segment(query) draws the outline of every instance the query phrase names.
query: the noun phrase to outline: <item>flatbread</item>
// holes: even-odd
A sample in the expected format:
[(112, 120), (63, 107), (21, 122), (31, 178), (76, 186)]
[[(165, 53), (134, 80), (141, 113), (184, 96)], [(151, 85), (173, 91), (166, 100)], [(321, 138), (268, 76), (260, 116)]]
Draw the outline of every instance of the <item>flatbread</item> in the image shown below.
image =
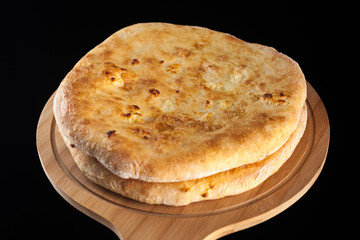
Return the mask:
[(245, 42), (230, 35), (203, 28), (160, 23), (141, 23), (124, 28), (115, 33), (84, 56), (67, 75), (58, 88), (54, 101), (54, 114), (61, 133), (73, 143), (77, 148), (95, 158), (110, 171), (119, 177), (137, 179), (150, 182), (176, 182), (202, 178), (224, 171), (260, 161), (279, 149), (289, 138), (296, 128), (306, 96), (306, 84), (304, 76), (298, 64), (290, 58), (270, 47)]
[(215, 174), (204, 178), (182, 182), (164, 183), (154, 183), (131, 179), (124, 179), (119, 177), (111, 172), (101, 164), (97, 160), (71, 145), (68, 139), (63, 139), (80, 170), (92, 181), (112, 191), (135, 200), (151, 204), (164, 204), (177, 206), (199, 201), (222, 198), (226, 196), (239, 194), (256, 187), (277, 171), (286, 161), (290, 157), (301, 138), (305, 130), (307, 119), (307, 114), (306, 105), (304, 105), (299, 123), (295, 131), (284, 145), (277, 151), (263, 160), (258, 162)]

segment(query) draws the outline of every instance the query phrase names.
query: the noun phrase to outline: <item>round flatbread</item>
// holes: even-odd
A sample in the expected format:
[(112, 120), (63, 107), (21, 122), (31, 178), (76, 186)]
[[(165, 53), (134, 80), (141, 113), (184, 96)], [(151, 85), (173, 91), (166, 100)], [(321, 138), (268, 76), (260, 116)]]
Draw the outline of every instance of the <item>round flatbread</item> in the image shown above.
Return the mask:
[(290, 157), (301, 138), (305, 130), (307, 119), (306, 104), (302, 112), (298, 126), (287, 142), (277, 151), (263, 160), (258, 162), (233, 169), (203, 178), (181, 182), (165, 183), (155, 183), (132, 179), (124, 179), (117, 176), (112, 173), (95, 159), (76, 148), (70, 146), (71, 144), (65, 137), (64, 140), (80, 170), (92, 181), (112, 191), (135, 200), (151, 204), (162, 204), (178, 206), (181, 205), (186, 205), (192, 202), (214, 199), (218, 199), (227, 196), (239, 194), (255, 187), (259, 185), (278, 170), (286, 161)]
[(296, 62), (270, 47), (245, 42), (231, 35), (210, 30), (205, 28), (158, 23), (143, 23), (130, 26), (120, 30), (111, 36), (84, 56), (67, 75), (56, 92), (54, 103), (54, 114), (61, 133), (82, 151), (92, 156), (114, 174), (123, 178), (129, 178), (152, 182), (176, 182), (201, 178), (244, 165), (260, 161), (279, 149), (289, 138), (296, 128), (306, 97), (306, 82), (301, 70)]

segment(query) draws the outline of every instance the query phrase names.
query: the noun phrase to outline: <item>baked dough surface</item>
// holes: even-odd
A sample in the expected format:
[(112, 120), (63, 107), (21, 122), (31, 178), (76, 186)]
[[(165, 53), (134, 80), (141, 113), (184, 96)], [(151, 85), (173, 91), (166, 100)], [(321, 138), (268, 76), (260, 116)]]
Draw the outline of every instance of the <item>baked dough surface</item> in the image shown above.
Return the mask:
[(227, 196), (239, 194), (258, 186), (278, 170), (292, 154), (306, 129), (307, 115), (306, 105), (304, 105), (299, 123), (296, 129), (285, 144), (276, 152), (261, 161), (199, 179), (181, 182), (163, 183), (144, 182), (144, 181), (132, 179), (124, 179), (117, 176), (112, 173), (95, 159), (76, 148), (70, 147), (71, 143), (64, 137), (64, 141), (69, 148), (70, 152), (79, 168), (90, 180), (112, 191), (135, 200), (151, 204), (163, 204), (176, 206), (188, 204), (194, 202), (212, 199), (218, 199)]
[(93, 157), (114, 174), (125, 179), (129, 178), (152, 182), (177, 182), (201, 178), (262, 160), (282, 147), (296, 129), (306, 97), (306, 83), (303, 73), (296, 62), (270, 47), (245, 42), (230, 35), (199, 27), (184, 26), (161, 23), (141, 23), (124, 28), (115, 33), (84, 56), (67, 75), (58, 88), (54, 101), (54, 114), (61, 134), (80, 150)]

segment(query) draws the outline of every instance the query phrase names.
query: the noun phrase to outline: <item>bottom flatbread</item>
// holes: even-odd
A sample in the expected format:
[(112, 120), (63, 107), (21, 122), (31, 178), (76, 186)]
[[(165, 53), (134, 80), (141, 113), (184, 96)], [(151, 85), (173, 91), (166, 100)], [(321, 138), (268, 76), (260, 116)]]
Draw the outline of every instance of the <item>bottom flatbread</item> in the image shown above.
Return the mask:
[(242, 193), (258, 186), (273, 174), (283, 165), (293, 152), (301, 138), (305, 130), (307, 119), (307, 112), (306, 105), (304, 105), (297, 128), (283, 146), (273, 154), (258, 162), (215, 174), (207, 177), (198, 179), (181, 182), (161, 183), (147, 182), (134, 179), (123, 179), (113, 174), (94, 158), (76, 148), (71, 147), (69, 141), (63, 137), (66, 144), (80, 170), (92, 181), (112, 191), (120, 194), (126, 197), (150, 204), (163, 204), (176, 206), (185, 205), (194, 202), (212, 199), (217, 199)]

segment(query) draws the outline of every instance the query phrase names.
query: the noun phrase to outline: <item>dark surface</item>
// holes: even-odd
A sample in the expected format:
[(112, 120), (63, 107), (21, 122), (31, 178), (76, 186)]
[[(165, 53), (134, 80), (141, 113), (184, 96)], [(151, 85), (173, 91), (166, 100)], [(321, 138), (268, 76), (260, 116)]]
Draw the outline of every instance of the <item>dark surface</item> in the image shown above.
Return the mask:
[(191, 25), (197, 25), (232, 34), (246, 41), (272, 46), (297, 61), (301, 66), (306, 77), (321, 97), (329, 114), (331, 129), (331, 136), (328, 157), (321, 175), (306, 195), (284, 212), (261, 224), (225, 237), (222, 239), (257, 239), (261, 237), (275, 237), (279, 239), (287, 239), (291, 237), (306, 238), (310, 236), (321, 236), (325, 233), (346, 232), (351, 228), (343, 228), (341, 214), (346, 212), (340, 202), (347, 194), (342, 180), (351, 181), (338, 175), (346, 171), (339, 162), (350, 157), (349, 152), (340, 149), (346, 144), (343, 127), (351, 126), (351, 122), (341, 123), (342, 117), (348, 109), (342, 103), (349, 101), (349, 93), (340, 86), (340, 82), (348, 83), (351, 79), (346, 78), (340, 65), (344, 60), (340, 56), (347, 45), (340, 45), (340, 41), (349, 37), (340, 20), (347, 21), (338, 11), (338, 6), (305, 6), (295, 3), (279, 6), (264, 6), (261, 11), (247, 6), (221, 3), (192, 4), (181, 2), (165, 2), (161, 4), (135, 2), (131, 4), (120, 3), (119, 5), (91, 1), (84, 5), (67, 4), (58, 2), (45, 5), (33, 2), (25, 4), (16, 2), (1, 10), (10, 12), (11, 18), (2, 17), (2, 45), (1, 49), (2, 73), (2, 117), (5, 121), (2, 132), (4, 140), (1, 170), (1, 200), (3, 211), (1, 217), (1, 232), (0, 239), (60, 239), (117, 239), (116, 235), (109, 229), (78, 211), (65, 201), (53, 188), (43, 171), (37, 154), (36, 143), (36, 129), (39, 116), (44, 105), (66, 74), (81, 57), (111, 34), (128, 25), (140, 22), (158, 21)]

